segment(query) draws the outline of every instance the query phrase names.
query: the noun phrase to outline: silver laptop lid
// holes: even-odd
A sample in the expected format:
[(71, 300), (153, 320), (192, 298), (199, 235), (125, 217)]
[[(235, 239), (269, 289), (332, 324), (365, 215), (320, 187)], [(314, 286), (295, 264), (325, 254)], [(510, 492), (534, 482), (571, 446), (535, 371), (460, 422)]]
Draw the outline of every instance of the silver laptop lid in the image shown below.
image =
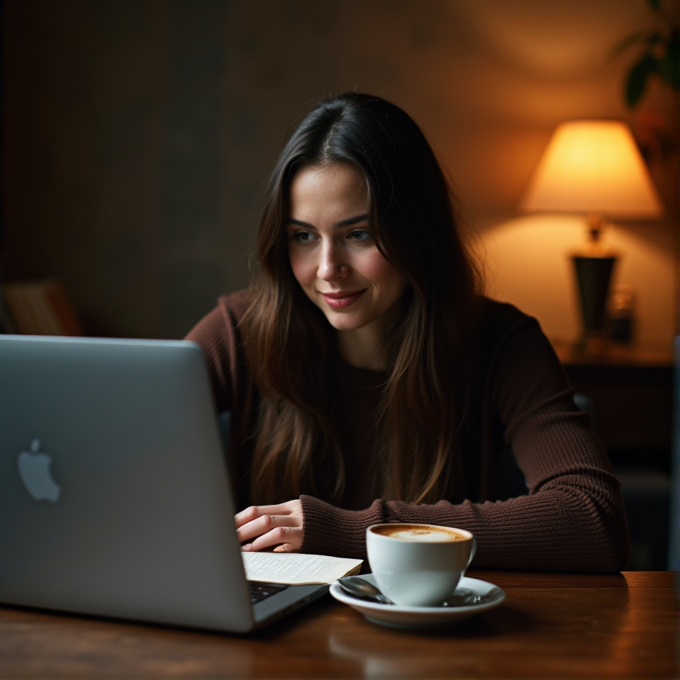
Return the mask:
[(252, 609), (233, 520), (234, 510), (205, 366), (199, 346), (185, 341), (111, 340), (16, 336), (0, 336), (0, 602), (239, 632), (253, 628)]

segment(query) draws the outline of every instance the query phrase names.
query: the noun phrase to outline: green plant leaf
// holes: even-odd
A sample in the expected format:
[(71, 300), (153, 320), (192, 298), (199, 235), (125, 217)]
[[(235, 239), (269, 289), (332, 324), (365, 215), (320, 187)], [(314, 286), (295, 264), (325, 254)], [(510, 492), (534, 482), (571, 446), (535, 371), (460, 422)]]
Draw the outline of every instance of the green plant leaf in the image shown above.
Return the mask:
[(655, 31), (639, 31), (630, 35), (618, 43), (614, 48), (612, 52), (613, 56), (617, 56), (631, 48), (637, 45), (645, 44), (650, 48), (657, 44), (662, 39), (659, 33)]
[(614, 56), (619, 55), (635, 45), (646, 42), (647, 31), (640, 31), (628, 36), (616, 44), (612, 52)]
[(658, 67), (658, 72), (661, 78), (669, 84), (673, 89), (680, 90), (680, 35), (673, 34), (667, 45), (665, 55), (659, 60)]
[(625, 98), (626, 102), (630, 107), (634, 107), (641, 98), (644, 93), (649, 75), (657, 71), (658, 60), (649, 53), (645, 53), (639, 61), (633, 66), (629, 72), (625, 87)]
[(647, 34), (646, 41), (650, 49), (660, 42), (663, 42), (663, 38), (661, 34), (656, 31), (652, 31)]

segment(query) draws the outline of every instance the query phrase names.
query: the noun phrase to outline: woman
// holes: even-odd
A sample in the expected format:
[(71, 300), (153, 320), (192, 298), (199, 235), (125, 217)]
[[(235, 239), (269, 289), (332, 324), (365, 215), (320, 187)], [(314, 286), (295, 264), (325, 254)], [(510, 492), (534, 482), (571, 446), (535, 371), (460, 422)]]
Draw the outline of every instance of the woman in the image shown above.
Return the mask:
[[(617, 482), (587, 416), (574, 407), (573, 392), (551, 347), (535, 321), (511, 306), (481, 297), (478, 273), (460, 238), (449, 186), (421, 130), (403, 110), (377, 97), (352, 93), (324, 101), (311, 111), (291, 136), (268, 182), (258, 236), (259, 278), (249, 290), (228, 296), (187, 336), (204, 347), (219, 411), (231, 410), (230, 467), (241, 509), (235, 520), (244, 550), (270, 549), (365, 557), (365, 527), (378, 522), (424, 522), (466, 528), (478, 537), (476, 567), (610, 571), (623, 569), (628, 555), (627, 526)], [(526, 478), (529, 494), (497, 502), (493, 469), (503, 448), (510, 447)]]

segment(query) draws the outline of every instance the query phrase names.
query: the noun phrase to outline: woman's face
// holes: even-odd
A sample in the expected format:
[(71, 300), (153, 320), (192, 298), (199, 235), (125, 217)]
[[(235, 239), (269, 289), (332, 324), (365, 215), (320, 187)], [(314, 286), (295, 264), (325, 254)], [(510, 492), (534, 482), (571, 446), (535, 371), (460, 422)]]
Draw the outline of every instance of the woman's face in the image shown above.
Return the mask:
[(407, 281), (378, 250), (369, 224), (369, 192), (363, 177), (353, 166), (344, 163), (305, 166), (294, 176), (290, 191), (290, 212), (287, 223), (290, 262), (295, 277), (308, 297), (325, 315), (331, 325), (340, 332), (368, 332), (381, 339), (396, 311), (397, 305), (407, 286)]

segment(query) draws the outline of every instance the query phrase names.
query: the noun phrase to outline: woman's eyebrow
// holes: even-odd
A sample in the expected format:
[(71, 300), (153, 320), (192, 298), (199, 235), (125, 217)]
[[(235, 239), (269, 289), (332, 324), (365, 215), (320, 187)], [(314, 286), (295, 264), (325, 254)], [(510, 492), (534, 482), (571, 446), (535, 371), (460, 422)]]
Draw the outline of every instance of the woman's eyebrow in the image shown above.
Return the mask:
[[(340, 228), (354, 225), (369, 220), (369, 215), (367, 214), (360, 215), (342, 220), (334, 224), (332, 228)], [(288, 224), (294, 225), (306, 228), (316, 228), (312, 224), (290, 217), (286, 220)]]
[(368, 214), (363, 214), (354, 217), (343, 220), (333, 225), (335, 229), (336, 228), (346, 227), (349, 226), (366, 221), (370, 218)]

